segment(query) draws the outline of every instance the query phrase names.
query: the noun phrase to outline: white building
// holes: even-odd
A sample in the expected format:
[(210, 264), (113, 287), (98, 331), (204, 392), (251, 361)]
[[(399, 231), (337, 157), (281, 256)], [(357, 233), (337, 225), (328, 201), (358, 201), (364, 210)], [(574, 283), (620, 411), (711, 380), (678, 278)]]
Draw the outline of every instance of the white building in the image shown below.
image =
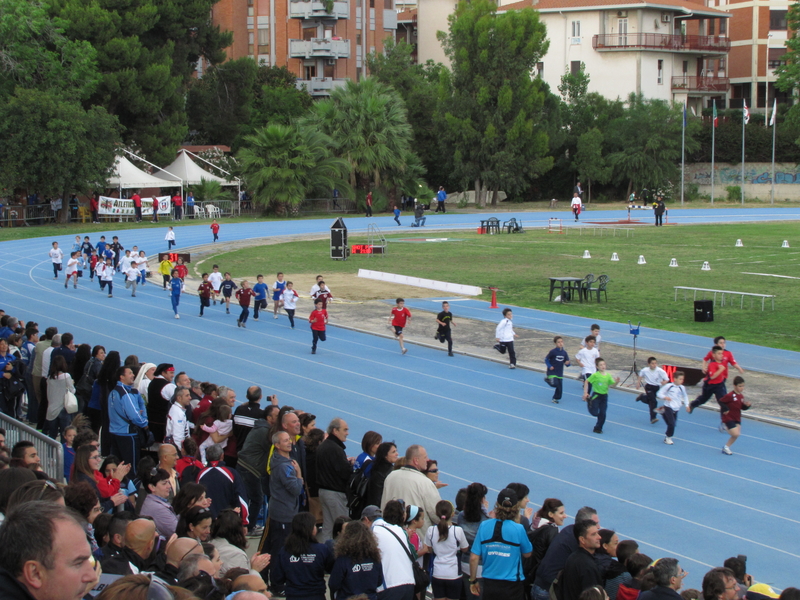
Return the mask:
[[(725, 72), (725, 59), (730, 48), (727, 32), (728, 13), (689, 1), (667, 0), (644, 2), (625, 0), (526, 0), (500, 6), (499, 11), (532, 7), (539, 11), (542, 22), (546, 25), (549, 50), (538, 66), (538, 73), (555, 93), (564, 73), (579, 70), (582, 62), (590, 78), (589, 91), (597, 92), (609, 99), (625, 98), (631, 93), (640, 93), (649, 98), (688, 104), (697, 110), (710, 105), (710, 97), (725, 98), (730, 84)], [(448, 63), (436, 36), (436, 30), (447, 30), (447, 17), (454, 8), (453, 0), (421, 0), (418, 9), (418, 50), (420, 63), (430, 58)]]

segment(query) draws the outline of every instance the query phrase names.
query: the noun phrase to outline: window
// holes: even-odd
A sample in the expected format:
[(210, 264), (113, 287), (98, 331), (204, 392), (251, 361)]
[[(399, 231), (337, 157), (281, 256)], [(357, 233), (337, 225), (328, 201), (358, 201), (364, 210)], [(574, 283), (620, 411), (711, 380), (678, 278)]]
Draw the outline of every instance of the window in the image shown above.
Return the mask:
[(787, 30), (787, 10), (770, 10), (770, 30)]
[(709, 19), (708, 24), (708, 26), (707, 35), (711, 36), (715, 35), (715, 29), (716, 19)]
[(720, 19), (719, 28), (719, 35), (723, 35), (727, 34), (727, 29), (728, 19), (724, 18)]
[(375, 0), (370, 0), (369, 3), (370, 8), (374, 8), (375, 6)]
[(572, 37), (580, 37), (581, 35), (581, 22), (579, 21), (572, 21), (571, 24), (572, 33)]
[(269, 28), (258, 28), (258, 54), (269, 54)]
[(356, 45), (361, 45), (362, 43), (362, 35), (361, 33), (357, 33), (356, 36)]
[(688, 61), (684, 60), (682, 64), (682, 72), (685, 76), (688, 72)]
[(393, 1), (391, 0), (384, 0), (384, 8), (388, 10), (392, 10), (394, 8), (393, 5)]
[(537, 71), (537, 77), (541, 79), (542, 78), (544, 77), (544, 63), (542, 62), (538, 62), (536, 67)]
[(726, 67), (726, 58), (723, 57), (718, 59), (718, 67), (719, 71), (725, 71)]
[(248, 54), (253, 56), (254, 52), (254, 34), (251, 30), (248, 33)]
[(581, 70), (581, 62), (579, 61), (571, 61), (570, 64), (570, 69), (571, 75), (575, 76), (579, 75), (579, 74)]
[(247, 9), (247, 13), (248, 17), (253, 17), (254, 15), (254, 0), (248, 0), (247, 4), (248, 8)]
[(314, 65), (305, 65), (304, 68), (305, 79), (310, 80), (316, 77), (316, 66)]
[(663, 84), (663, 65), (664, 61), (660, 59), (657, 62), (657, 83), (659, 84)]

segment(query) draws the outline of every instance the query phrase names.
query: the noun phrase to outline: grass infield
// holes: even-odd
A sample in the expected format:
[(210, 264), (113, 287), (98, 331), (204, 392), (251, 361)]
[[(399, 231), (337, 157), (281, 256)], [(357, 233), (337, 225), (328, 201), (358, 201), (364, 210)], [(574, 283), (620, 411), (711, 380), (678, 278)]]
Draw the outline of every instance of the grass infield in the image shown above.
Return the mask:
[[(617, 322), (640, 321), (646, 327), (710, 336), (722, 333), (732, 340), (800, 352), (800, 240), (795, 223), (759, 223), (750, 224), (636, 227), (633, 237), (592, 234), (588, 229), (580, 237), (574, 229), (567, 235), (550, 234), (540, 229), (514, 235), (481, 235), (463, 232), (428, 232), (390, 236), (387, 256), (352, 255), (346, 262), (329, 259), (329, 241), (306, 241), (254, 247), (216, 255), (212, 260), (237, 277), (282, 270), (290, 280), (292, 273), (354, 273), (364, 268), (476, 286), (501, 288), (498, 302)], [(733, 305), (715, 306), (714, 323), (694, 323), (691, 291), (686, 302), (679, 291), (677, 302), (673, 298), (676, 285), (777, 295), (773, 312), (769, 299), (762, 313), (760, 299), (746, 300), (742, 310), (737, 297)], [(608, 301), (565, 304), (548, 302), (550, 276), (584, 276), (588, 273), (609, 275)], [(464, 241), (391, 244), (392, 238), (456, 237)], [(414, 289), (399, 286), (398, 295), (414, 296)], [(350, 236), (350, 244), (366, 243), (366, 237)], [(712, 271), (701, 271), (702, 262), (708, 261)], [(637, 265), (638, 256), (643, 255), (648, 264)], [(679, 268), (668, 267), (672, 258), (677, 259)], [(781, 248), (782, 240), (789, 240), (790, 248)], [(615, 251), (620, 262), (609, 261)], [(741, 239), (744, 247), (735, 247), (736, 239)], [(748, 273), (789, 276), (783, 278)], [(581, 258), (587, 249), (592, 258)]]

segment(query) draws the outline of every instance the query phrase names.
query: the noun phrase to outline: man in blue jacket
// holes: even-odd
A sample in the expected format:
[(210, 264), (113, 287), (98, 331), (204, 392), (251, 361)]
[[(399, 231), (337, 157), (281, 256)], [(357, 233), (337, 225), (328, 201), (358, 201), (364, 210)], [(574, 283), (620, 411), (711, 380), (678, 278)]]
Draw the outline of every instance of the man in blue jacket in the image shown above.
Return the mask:
[(111, 440), (111, 453), (117, 456), (126, 463), (134, 466), (138, 464), (140, 451), (139, 446), (138, 428), (148, 428), (148, 421), (144, 401), (137, 389), (133, 387), (135, 377), (130, 367), (120, 367), (117, 371), (118, 383), (108, 395), (109, 429)]

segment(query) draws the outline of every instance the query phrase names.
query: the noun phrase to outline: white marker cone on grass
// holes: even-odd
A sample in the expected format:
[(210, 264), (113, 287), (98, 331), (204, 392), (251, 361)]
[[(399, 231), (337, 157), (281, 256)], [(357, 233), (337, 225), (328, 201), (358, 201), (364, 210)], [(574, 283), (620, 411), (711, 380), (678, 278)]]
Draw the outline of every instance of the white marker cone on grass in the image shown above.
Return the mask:
[(615, 262), (620, 260), (617, 253), (615, 252), (614, 251), (610, 260)]
[(784, 248), (789, 248), (790, 246), (788, 240), (784, 240), (781, 247)]
[(669, 267), (677, 267), (679, 266), (676, 258), (672, 258), (670, 262)]
[(586, 259), (590, 259), (591, 257), (590, 252), (587, 250), (585, 250), (582, 258)]
[(643, 255), (640, 255), (637, 264), (641, 265), (646, 264), (646, 261)]
[(710, 265), (708, 261), (705, 261), (702, 266), (701, 269), (703, 271), (710, 271), (711, 269)]
[(735, 245), (735, 247), (743, 247), (743, 244), (741, 239), (737, 239)]

